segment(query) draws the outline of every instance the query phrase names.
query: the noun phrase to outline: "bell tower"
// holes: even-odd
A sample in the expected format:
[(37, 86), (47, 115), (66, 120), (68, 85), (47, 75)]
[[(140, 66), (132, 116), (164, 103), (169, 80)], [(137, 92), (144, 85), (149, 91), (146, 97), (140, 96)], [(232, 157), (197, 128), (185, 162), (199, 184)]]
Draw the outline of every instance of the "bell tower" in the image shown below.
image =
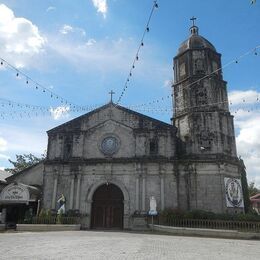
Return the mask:
[(221, 54), (218, 53), (213, 45), (206, 39), (199, 35), (199, 29), (195, 24), (196, 17), (191, 19), (193, 23), (190, 29), (190, 35), (188, 39), (182, 43), (174, 60), (174, 83), (173, 88), (174, 108), (174, 112), (173, 116), (175, 125), (178, 129), (179, 145), (179, 152), (180, 156), (185, 156), (211, 158), (231, 157), (236, 158), (236, 149), (234, 129), (233, 118), (229, 111), (227, 91), (227, 82), (223, 80), (221, 65)]

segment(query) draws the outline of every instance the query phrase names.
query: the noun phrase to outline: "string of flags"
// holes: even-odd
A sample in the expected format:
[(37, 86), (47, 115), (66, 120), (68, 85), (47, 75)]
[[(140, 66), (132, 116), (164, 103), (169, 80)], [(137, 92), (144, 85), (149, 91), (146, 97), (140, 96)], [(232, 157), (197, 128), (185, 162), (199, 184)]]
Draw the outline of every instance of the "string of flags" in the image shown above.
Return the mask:
[[(31, 105), (18, 103), (14, 105), (14, 103), (9, 103), (8, 105), (0, 100), (0, 118), (3, 119), (28, 118), (50, 116), (54, 118), (56, 114), (59, 114), (59, 117), (64, 116), (71, 113), (78, 113), (82, 111), (68, 107), (62, 107), (64, 106), (54, 108), (50, 107), (33, 106)], [(253, 103), (251, 99), (248, 104), (246, 99), (243, 99), (243, 103), (233, 105), (229, 102), (230, 107), (229, 111), (233, 114), (236, 115), (240, 113), (251, 113), (260, 111), (260, 100), (259, 98)], [(141, 107), (134, 109), (136, 112), (153, 113), (168, 114), (174, 117), (176, 112), (175, 108), (170, 106), (166, 107), (161, 106), (151, 107)], [(225, 102), (211, 103), (207, 104), (198, 106), (192, 106), (184, 108), (187, 110), (193, 110), (197, 108), (202, 108), (205, 113), (209, 108), (212, 113), (212, 108), (217, 110), (216, 105), (228, 103), (228, 101), (223, 101)], [(95, 107), (90, 107), (83, 112), (89, 112), (99, 107), (98, 105)], [(127, 108), (132, 110), (132, 106), (127, 106)], [(2, 109), (10, 107), (8, 109)]]
[(3, 58), (0, 57), (0, 66), (4, 66), (6, 68), (10, 69), (15, 72), (16, 77), (19, 78), (23, 78), (25, 83), (28, 85), (32, 86), (36, 89), (34, 90), (40, 91), (45, 94), (49, 97), (59, 102), (63, 105), (67, 105), (71, 106), (76, 107), (79, 109), (85, 109), (83, 108), (85, 107), (74, 104), (70, 101), (60, 95), (59, 95), (54, 92), (49, 88), (45, 86), (33, 79), (28, 75), (19, 69), (14, 66), (9, 62)]
[(51, 107), (44, 106), (34, 105), (22, 103), (6, 99), (0, 98), (0, 116), (2, 119), (9, 118), (19, 118), (45, 116), (52, 116), (56, 114), (65, 115), (69, 113), (67, 112), (74, 113), (79, 113), (92, 111), (92, 110), (97, 108), (101, 105), (100, 104), (89, 106), (82, 107), (78, 106), (68, 106), (70, 105), (64, 106), (59, 106), (55, 107), (49, 106)]
[[(260, 49), (260, 44), (252, 49), (244, 53), (237, 58), (235, 59), (233, 59), (221, 67), (204, 76), (193, 82), (185, 86), (187, 87), (187, 88), (194, 85), (199, 84), (204, 80), (211, 80), (211, 79), (217, 72), (221, 71), (225, 68), (233, 64), (238, 64), (240, 60), (251, 54), (254, 54), (256, 57), (258, 54), (258, 49)], [(164, 97), (162, 97), (151, 101), (146, 103), (138, 104), (132, 107), (138, 108), (139, 107), (143, 107), (159, 103), (163, 102), (173, 97), (173, 94), (171, 94)]]
[[(233, 105), (228, 101), (219, 102), (204, 104), (205, 105), (190, 106), (178, 108), (178, 111), (182, 111), (180, 110), (184, 109), (187, 111), (190, 110), (194, 110), (198, 108), (202, 109), (206, 112), (209, 108), (211, 112), (214, 111), (214, 107), (216, 112), (220, 110), (216, 108), (217, 105), (221, 105), (229, 103), (230, 107), (230, 112), (235, 113), (237, 113), (240, 109), (249, 113), (255, 111), (259, 111), (260, 109), (260, 102), (259, 98), (254, 101), (253, 103), (252, 101), (248, 102), (244, 99), (243, 103)], [(174, 107), (164, 107), (160, 106), (152, 107), (147, 106), (149, 107), (141, 107), (134, 109), (137, 111), (155, 112), (158, 111), (171, 112), (175, 113), (176, 111)], [(129, 109), (133, 109), (132, 106), (128, 106)]]
[(152, 17), (155, 10), (155, 9), (159, 8), (157, 1), (154, 1), (149, 17), (147, 22), (139, 45), (136, 53), (132, 64), (128, 75), (125, 82), (123, 89), (116, 103), (117, 106), (121, 101), (126, 91), (129, 86), (130, 79), (133, 75), (133, 72), (136, 66), (136, 64), (139, 60), (140, 56), (139, 54), (141, 49), (144, 45), (144, 40), (147, 33), (150, 32), (150, 22)]
[[(46, 94), (51, 98), (55, 100), (60, 102), (62, 106), (63, 105), (71, 107), (79, 111), (88, 111), (89, 107), (81, 106), (74, 104), (70, 101), (60, 95), (57, 94), (50, 89), (34, 80), (28, 75), (19, 69), (14, 66), (6, 60), (5, 59), (0, 57), (0, 65), (10, 69), (14, 71), (16, 75), (17, 79), (19, 77), (23, 77), (26, 84), (28, 85), (32, 85), (36, 88), (34, 89), (41, 91)], [(135, 57), (131, 66), (130, 71), (127, 78), (123, 89), (121, 94), (116, 103), (117, 106), (120, 102), (128, 87), (128, 85), (130, 81), (130, 79), (133, 75), (133, 70), (135, 69), (136, 63), (139, 59), (139, 54), (141, 49), (144, 45), (144, 40), (146, 35), (150, 30), (150, 22), (153, 15), (155, 9), (159, 8), (159, 6), (157, 2), (157, 0), (154, 0), (152, 8), (149, 17), (146, 24), (145, 29), (141, 38), (141, 41), (137, 50)]]
[[(4, 59), (0, 57), (0, 65), (10, 69), (14, 71), (17, 78), (23, 78), (25, 83), (44, 93), (51, 98), (59, 102), (61, 106), (54, 107), (50, 107), (35, 105), (25, 104), (10, 100), (0, 98), (0, 116), (2, 119), (11, 117), (12, 118), (21, 118), (39, 116), (53, 116), (53, 113), (67, 114), (68, 112), (75, 113), (88, 112), (100, 106), (101, 105), (83, 106), (77, 105), (52, 91), (50, 88), (44, 86), (36, 81), (19, 69), (14, 66)], [(209, 107), (223, 105), (229, 105), (231, 112), (236, 114), (241, 110), (248, 112), (259, 111), (260, 97), (256, 96), (254, 102), (252, 99), (242, 98), (240, 104), (233, 103), (232, 100), (229, 101), (210, 103), (202, 105), (192, 106), (178, 106), (178, 110), (202, 108), (208, 109)], [(116, 102), (115, 106), (119, 105), (129, 86), (130, 79), (133, 75), (133, 72), (140, 57), (140, 51), (144, 44), (145, 35), (150, 31), (150, 22), (155, 10), (159, 7), (157, 1), (154, 1), (148, 20), (135, 56), (121, 94)], [(128, 106), (132, 110), (154, 113), (174, 113), (177, 111), (172, 107), (165, 107), (159, 106), (159, 103), (166, 101), (173, 97), (173, 94), (146, 103)], [(258, 55), (258, 51), (260, 44), (254, 48), (248, 51), (217, 69), (186, 86), (187, 87), (197, 84), (199, 84), (204, 80), (210, 80), (216, 73), (233, 64), (238, 64), (241, 59), (251, 54)], [(252, 0), (252, 4), (256, 2)]]

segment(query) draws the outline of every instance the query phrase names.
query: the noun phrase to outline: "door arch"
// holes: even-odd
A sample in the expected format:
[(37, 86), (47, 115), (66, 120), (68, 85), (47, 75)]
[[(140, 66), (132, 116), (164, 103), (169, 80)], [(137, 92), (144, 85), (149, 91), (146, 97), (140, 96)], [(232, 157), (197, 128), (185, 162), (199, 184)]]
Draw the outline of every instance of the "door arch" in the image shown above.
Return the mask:
[(124, 197), (123, 193), (119, 187), (112, 183), (108, 183), (100, 186), (96, 189), (93, 195), (92, 201), (91, 220), (91, 227), (94, 229), (123, 229), (124, 201)]

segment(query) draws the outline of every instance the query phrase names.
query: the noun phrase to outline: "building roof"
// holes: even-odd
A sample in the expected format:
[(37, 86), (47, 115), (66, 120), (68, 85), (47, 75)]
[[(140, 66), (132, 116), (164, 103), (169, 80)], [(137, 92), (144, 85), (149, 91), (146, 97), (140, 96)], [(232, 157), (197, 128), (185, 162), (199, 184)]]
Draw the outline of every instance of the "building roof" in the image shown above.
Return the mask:
[(152, 121), (154, 124), (164, 128), (167, 128), (176, 129), (176, 127), (172, 125), (159, 120), (153, 118), (142, 114), (127, 108), (119, 105), (117, 105), (112, 102), (106, 104), (105, 105), (91, 111), (87, 113), (69, 121), (65, 123), (47, 131), (48, 134), (54, 132), (61, 129), (74, 123), (79, 122), (84, 118), (86, 118), (96, 113), (109, 107), (110, 106), (112, 106), (120, 110), (133, 115), (137, 117), (142, 118), (149, 121)]
[(10, 183), (11, 182), (14, 180), (15, 180), (16, 177), (22, 174), (23, 174), (29, 170), (36, 167), (36, 166), (40, 166), (38, 165), (43, 164), (44, 160), (43, 160), (39, 162), (30, 166), (29, 166), (26, 168), (20, 171), (13, 174), (9, 174), (11, 175), (7, 176), (6, 181)]
[(2, 170), (0, 170), (0, 182), (4, 182), (5, 183), (6, 182), (6, 178), (7, 178), (12, 175), (12, 173)]
[(207, 48), (212, 50), (216, 52), (216, 49), (212, 43), (211, 43), (206, 39), (198, 34), (199, 29), (198, 28), (197, 26), (192, 26), (190, 29), (191, 34), (189, 38), (182, 43), (179, 48), (177, 56), (178, 55), (179, 55), (190, 49), (203, 49)]
[(255, 195), (250, 197), (250, 201), (253, 201), (251, 202), (255, 201), (259, 201), (260, 203), (260, 193), (256, 194)]

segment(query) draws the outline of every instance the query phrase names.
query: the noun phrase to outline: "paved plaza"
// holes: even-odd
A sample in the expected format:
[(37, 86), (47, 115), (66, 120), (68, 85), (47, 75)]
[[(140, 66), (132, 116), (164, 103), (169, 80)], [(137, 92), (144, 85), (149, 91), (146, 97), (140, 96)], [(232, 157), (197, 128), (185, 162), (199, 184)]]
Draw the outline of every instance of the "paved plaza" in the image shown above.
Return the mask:
[(66, 231), (64, 232), (41, 232), (33, 233), (29, 232), (21, 233), (0, 233), (0, 259), (102, 259), (154, 259), (158, 260), (165, 259), (181, 259), (204, 260), (224, 259), (233, 260), (246, 259), (248, 260), (259, 259), (260, 253), (260, 241), (248, 240), (236, 240), (208, 238), (188, 237), (162, 235), (129, 233), (125, 232), (110, 232), (78, 231)]

